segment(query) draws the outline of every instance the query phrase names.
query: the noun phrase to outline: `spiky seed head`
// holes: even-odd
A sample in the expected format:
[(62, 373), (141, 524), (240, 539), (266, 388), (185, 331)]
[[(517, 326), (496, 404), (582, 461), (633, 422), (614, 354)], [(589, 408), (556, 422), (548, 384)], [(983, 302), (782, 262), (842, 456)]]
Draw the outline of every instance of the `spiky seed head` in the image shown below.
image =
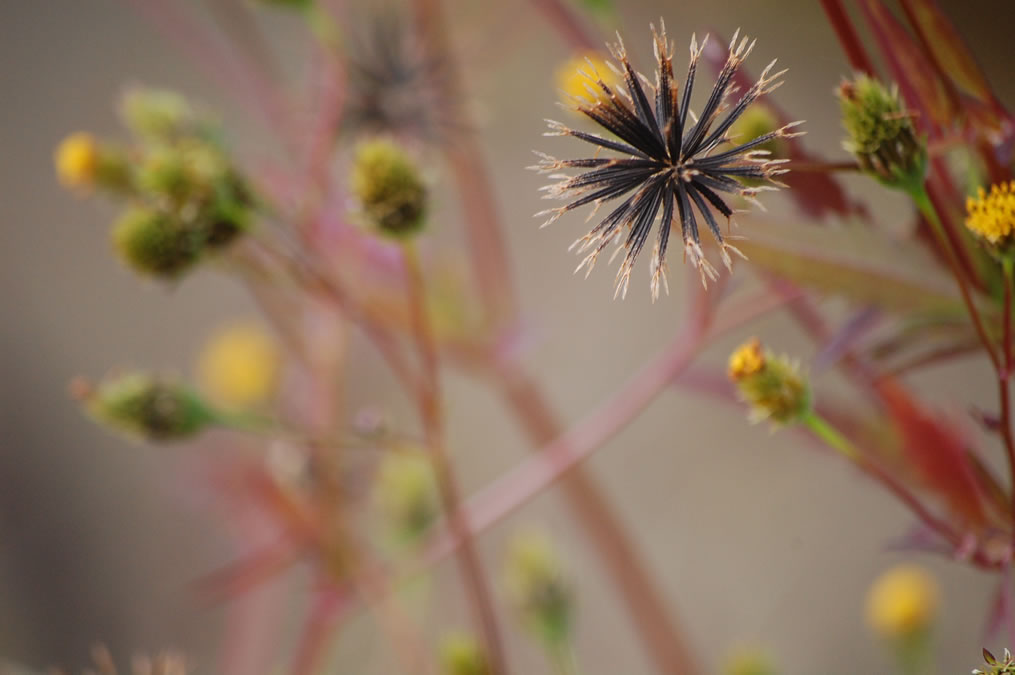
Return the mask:
[(777, 356), (765, 350), (757, 338), (752, 338), (736, 349), (730, 356), (728, 367), (728, 375), (737, 388), (741, 397), (751, 406), (751, 421), (769, 420), (776, 426), (786, 425), (801, 419), (811, 408), (811, 395), (808, 380), (801, 374), (799, 365), (782, 356)]
[[(682, 94), (674, 77), (671, 45), (662, 26), (653, 34), (657, 65), (653, 82), (633, 69), (622, 41), (610, 47), (623, 87), (611, 85), (602, 75), (594, 76), (595, 95), (576, 105), (576, 109), (611, 134), (603, 137), (550, 120), (548, 136), (570, 136), (598, 147), (594, 158), (562, 160), (542, 153), (535, 169), (558, 181), (544, 188), (546, 198), (568, 201), (564, 206), (543, 211), (547, 226), (572, 209), (589, 205), (594, 215), (602, 204), (619, 199), (620, 203), (572, 247), (585, 256), (578, 268), (591, 270), (602, 251), (613, 243), (626, 253), (617, 275), (616, 294), (625, 295), (632, 268), (661, 213), (661, 222), (652, 256), (650, 288), (654, 299), (666, 285), (666, 253), (672, 224), (679, 223), (685, 256), (700, 272), (703, 284), (717, 273), (702, 251), (699, 226), (707, 227), (718, 244), (722, 261), (730, 269), (733, 254), (739, 254), (723, 233), (715, 213), (729, 221), (734, 212), (721, 194), (733, 194), (753, 202), (761, 192), (782, 186), (776, 177), (786, 171), (781, 160), (772, 159), (762, 147), (777, 139), (799, 136), (793, 123), (749, 139), (733, 139), (732, 127), (757, 99), (779, 87), (784, 71), (773, 72), (774, 61), (763, 70), (759, 80), (733, 102), (733, 77), (755, 44), (735, 34), (725, 63), (699, 116), (690, 114), (690, 94), (704, 45), (692, 37), (690, 63)], [(582, 170), (576, 176), (563, 173), (570, 168)], [(600, 158), (602, 149), (619, 155)], [(761, 184), (744, 184), (753, 179)]]
[(911, 114), (904, 108), (896, 86), (887, 87), (877, 79), (862, 74), (839, 84), (838, 93), (847, 138), (844, 142), (845, 149), (854, 155), (863, 170), (888, 186), (906, 189), (922, 183), (926, 172), (927, 158), (925, 143), (917, 134)]
[(392, 140), (381, 138), (362, 142), (355, 151), (351, 180), (353, 194), (357, 197), (367, 221), (380, 232), (393, 237), (410, 236), (420, 231), (424, 223), (428, 198), (426, 186), (419, 169), (403, 148)]
[(966, 227), (985, 243), (992, 252), (998, 255), (1009, 255), (1015, 248), (1015, 180), (992, 185), (989, 193), (980, 186), (976, 196), (967, 198), (966, 206), (967, 214), (965, 221)]
[(219, 422), (217, 414), (194, 392), (175, 380), (156, 377), (146, 373), (130, 373), (108, 379), (94, 387), (83, 381), (78, 381), (72, 385), (72, 390), (95, 420), (115, 430), (136, 438), (157, 441), (184, 440)]

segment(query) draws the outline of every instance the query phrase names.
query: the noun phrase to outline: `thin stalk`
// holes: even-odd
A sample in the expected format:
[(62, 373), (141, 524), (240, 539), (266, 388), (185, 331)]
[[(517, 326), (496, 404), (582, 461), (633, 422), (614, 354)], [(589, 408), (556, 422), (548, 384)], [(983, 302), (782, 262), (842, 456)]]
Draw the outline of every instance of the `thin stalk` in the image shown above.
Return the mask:
[(1000, 431), (1009, 461), (1011, 477), (1011, 499), (1013, 538), (1013, 547), (1015, 547), (1015, 443), (1013, 437), (1010, 404), (1009, 382), (1012, 370), (1013, 349), (1012, 342), (1012, 313), (1011, 308), (1015, 283), (1015, 274), (1013, 274), (1013, 258), (1005, 255), (1002, 262), (1004, 280), (1003, 333), (1002, 345), (1003, 357), (1003, 368), (998, 371), (1000, 411)]
[(555, 671), (557, 675), (578, 675), (579, 671), (576, 657), (571, 640), (567, 640), (562, 643), (549, 648), (550, 655)]
[(821, 0), (821, 4), (846, 54), (850, 64), (854, 70), (868, 74), (873, 74), (874, 70), (868, 55), (847, 13), (840, 0)]
[(587, 30), (584, 23), (580, 17), (567, 3), (560, 0), (529, 0), (536, 8), (568, 43), (572, 50), (579, 51), (593, 51), (602, 49), (603, 45)]
[(402, 244), (407, 274), (407, 289), (413, 330), (427, 385), (418, 403), (438, 487), (451, 531), (459, 541), (458, 560), (475, 617), (480, 627), (493, 671), (496, 675), (506, 675), (508, 671), (489, 584), (476, 551), (468, 520), (461, 506), (460, 490), (445, 445), (442, 392), (440, 386), (438, 352), (426, 309), (425, 281), (418, 252), (413, 241), (407, 240)]
[(959, 287), (963, 300), (980, 340), (994, 367), (995, 371), (1001, 372), (1002, 365), (984, 325), (979, 311), (972, 298), (967, 279), (931, 199), (924, 185), (920, 184), (907, 191), (920, 211), (931, 226)]

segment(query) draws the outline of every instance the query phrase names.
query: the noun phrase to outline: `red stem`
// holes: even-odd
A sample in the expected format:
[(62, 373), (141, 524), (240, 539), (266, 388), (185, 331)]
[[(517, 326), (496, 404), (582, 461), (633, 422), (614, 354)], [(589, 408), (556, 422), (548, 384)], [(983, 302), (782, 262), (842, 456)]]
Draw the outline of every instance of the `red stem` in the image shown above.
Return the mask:
[(584, 23), (578, 15), (566, 4), (560, 0), (530, 0), (537, 10), (541, 12), (557, 31), (569, 44), (575, 51), (594, 51), (601, 50), (603, 46), (585, 27)]
[(868, 55), (847, 13), (840, 0), (821, 0), (822, 5), (835, 32), (852, 68), (856, 71), (871, 75), (875, 72)]

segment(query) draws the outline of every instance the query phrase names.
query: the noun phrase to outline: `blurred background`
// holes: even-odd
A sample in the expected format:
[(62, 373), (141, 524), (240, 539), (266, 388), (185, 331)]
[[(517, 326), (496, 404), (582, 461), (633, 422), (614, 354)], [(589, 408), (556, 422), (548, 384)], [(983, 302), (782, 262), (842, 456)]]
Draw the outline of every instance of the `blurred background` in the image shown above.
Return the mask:
[[(171, 647), (183, 650), (200, 673), (213, 672), (226, 609), (200, 603), (191, 583), (233, 553), (226, 529), (188, 484), (194, 450), (168, 451), (125, 443), (90, 423), (66, 393), (68, 380), (80, 373), (95, 378), (120, 365), (189, 373), (207, 335), (223, 320), (257, 315), (241, 286), (207, 268), (172, 289), (140, 282), (115, 260), (104, 231), (115, 210), (101, 200), (85, 202), (60, 189), (52, 174), (52, 149), (67, 132), (83, 128), (108, 137), (123, 135), (113, 107), (125, 84), (173, 88), (220, 111), (232, 146), (242, 156), (271, 151), (270, 131), (206, 77), (201, 67), (125, 0), (0, 2), (0, 149), (0, 657), (38, 669), (55, 664), (77, 669), (87, 662), (89, 645), (103, 641), (117, 654)], [(910, 517), (882, 491), (792, 434), (773, 435), (748, 423), (742, 409), (720, 405), (675, 387), (589, 462), (679, 616), (698, 655), (712, 669), (737, 645), (762, 645), (788, 673), (887, 673), (887, 659), (863, 623), (863, 597), (873, 578), (903, 557), (886, 551), (886, 543), (906, 530)], [(567, 421), (578, 419), (616, 388), (677, 330), (685, 276), (678, 262), (671, 264), (673, 294), (652, 305), (639, 268), (626, 301), (611, 301), (613, 273), (599, 268), (587, 281), (571, 273), (577, 261), (565, 250), (583, 230), (577, 216), (538, 230), (540, 176), (526, 170), (533, 149), (558, 149), (541, 136), (545, 117), (558, 117), (555, 69), (570, 53), (526, 2), (447, 1), (455, 45), (464, 55), (485, 157), (491, 169), (533, 342), (527, 357)], [(835, 85), (849, 70), (818, 4), (809, 0), (709, 2), (627, 0), (619, 2), (620, 24), (636, 63), (649, 70), (648, 23), (664, 16), (682, 72), (690, 33), (745, 31), (759, 40), (747, 66), (755, 73), (773, 57), (790, 70), (777, 101), (806, 123), (808, 147), (842, 159)], [(597, 561), (552, 490), (485, 534), (480, 547), (491, 569), (498, 570), (506, 534), (533, 522), (549, 528), (574, 574), (579, 595), (578, 653), (587, 674), (651, 672)], [(468, 490), (474, 491), (528, 454), (527, 443), (480, 385), (449, 375), (452, 450)], [(938, 644), (942, 673), (965, 672), (977, 663), (993, 578), (936, 558), (923, 558), (944, 586)], [(991, 0), (940, 0), (1008, 106), (1015, 105), (1011, 33), (1015, 7)], [(946, 409), (992, 401), (991, 375), (984, 362), (969, 360), (920, 376), (920, 393)], [(308, 42), (303, 24), (283, 11), (257, 12), (294, 90), (304, 86)], [(347, 390), (351, 405), (378, 404), (409, 415), (371, 351), (356, 343)], [(335, 640), (335, 672), (384, 672), (384, 645), (359, 621)], [(713, 344), (702, 361), (719, 369), (732, 346), (755, 332), (779, 351), (811, 357), (807, 341), (775, 317)], [(297, 571), (246, 600), (298, 616), (308, 580)], [(460, 625), (465, 619), (452, 565), (443, 565), (433, 592), (435, 624)], [(906, 204), (861, 178), (847, 184), (856, 195), (869, 195), (877, 221), (893, 227), (909, 216)], [(454, 241), (462, 224), (440, 167), (435, 170), (442, 236)], [(541, 672), (542, 662), (531, 643), (514, 634), (509, 639), (521, 672)], [(767, 200), (774, 214), (794, 217), (776, 198)]]

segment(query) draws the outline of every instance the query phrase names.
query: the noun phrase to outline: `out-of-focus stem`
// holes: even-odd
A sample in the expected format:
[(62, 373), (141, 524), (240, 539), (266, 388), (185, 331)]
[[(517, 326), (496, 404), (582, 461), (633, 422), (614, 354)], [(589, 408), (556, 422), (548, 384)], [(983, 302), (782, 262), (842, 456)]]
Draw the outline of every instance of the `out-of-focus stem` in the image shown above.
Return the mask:
[(563, 38), (567, 40), (571, 48), (576, 51), (591, 51), (603, 48), (602, 44), (587, 30), (583, 21), (577, 13), (569, 6), (560, 0), (529, 0), (540, 11)]
[(460, 490), (445, 445), (442, 395), (439, 378), (438, 354), (426, 307), (425, 281), (418, 252), (413, 241), (408, 240), (402, 244), (407, 274), (407, 292), (414, 335), (423, 365), (427, 386), (418, 402), (429, 452), (431, 456), (436, 480), (450, 528), (460, 543), (458, 559), (475, 617), (480, 627), (491, 666), (495, 675), (507, 675), (508, 670), (489, 584), (483, 569), (465, 516), (461, 508)]
[(1012, 540), (1015, 548), (1015, 445), (1012, 428), (1009, 385), (1012, 369), (1012, 325), (1011, 308), (1015, 281), (1013, 273), (1013, 259), (1007, 254), (1002, 260), (1002, 264), (1004, 280), (1003, 333), (1002, 349), (1003, 355), (1003, 368), (998, 371), (1000, 412), (1000, 431), (1006, 450), (1010, 467), (1011, 483), (1010, 489), (1011, 493), (1012, 525), (1013, 529)]
[(852, 68), (857, 71), (871, 75), (874, 74), (874, 69), (859, 37), (847, 13), (840, 0), (821, 0), (821, 4), (846, 54)]

